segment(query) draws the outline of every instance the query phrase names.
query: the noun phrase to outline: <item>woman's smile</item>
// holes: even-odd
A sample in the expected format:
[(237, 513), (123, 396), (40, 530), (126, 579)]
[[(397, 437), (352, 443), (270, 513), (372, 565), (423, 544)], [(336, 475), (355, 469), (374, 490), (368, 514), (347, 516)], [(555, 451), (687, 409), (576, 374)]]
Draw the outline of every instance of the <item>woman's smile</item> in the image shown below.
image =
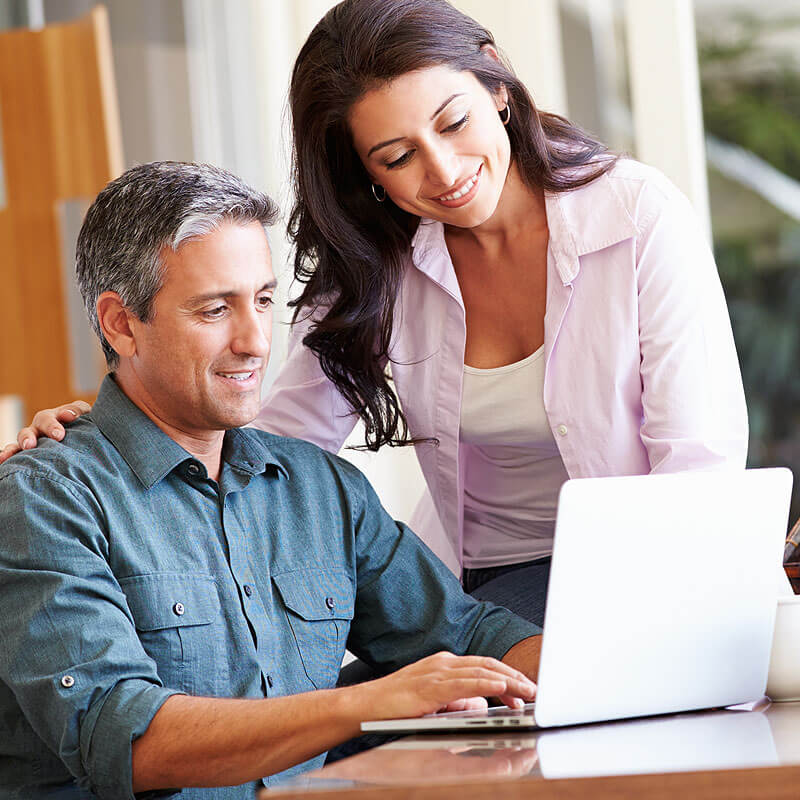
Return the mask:
[(482, 169), (482, 164), (475, 173), (458, 185), (454, 191), (432, 198), (444, 206), (450, 208), (459, 208), (467, 204), (474, 198), (478, 191)]

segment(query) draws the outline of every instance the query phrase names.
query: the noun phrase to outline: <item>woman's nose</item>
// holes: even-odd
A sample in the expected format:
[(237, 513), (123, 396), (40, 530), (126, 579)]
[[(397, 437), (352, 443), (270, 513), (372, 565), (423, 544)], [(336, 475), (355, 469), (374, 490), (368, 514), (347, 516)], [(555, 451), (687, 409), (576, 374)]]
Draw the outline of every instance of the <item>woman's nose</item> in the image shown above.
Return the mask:
[(441, 148), (435, 150), (431, 150), (428, 156), (427, 170), (429, 178), (432, 182), (446, 189), (452, 186), (458, 180), (458, 168), (457, 161), (453, 153), (449, 149)]

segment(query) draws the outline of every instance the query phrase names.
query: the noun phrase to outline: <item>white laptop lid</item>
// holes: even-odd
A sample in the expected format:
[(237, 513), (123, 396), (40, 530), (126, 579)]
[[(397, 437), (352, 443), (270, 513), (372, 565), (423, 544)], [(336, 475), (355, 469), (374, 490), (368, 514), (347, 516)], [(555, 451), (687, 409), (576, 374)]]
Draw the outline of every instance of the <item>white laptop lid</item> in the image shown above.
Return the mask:
[(495, 728), (501, 726), (550, 727), (732, 705), (759, 699), (765, 690), (777, 595), (787, 583), (781, 566), (792, 482), (790, 470), (770, 469), (570, 480), (565, 483), (560, 494), (535, 707), (519, 712), (491, 708), (488, 713), (460, 712), (362, 723), (362, 730), (386, 732)]
[(752, 470), (569, 480), (561, 489), (547, 601), (535, 716), (540, 727), (564, 725), (744, 703), (762, 696), (765, 689), (776, 603), (776, 574), (782, 560), (792, 479), (789, 469)]

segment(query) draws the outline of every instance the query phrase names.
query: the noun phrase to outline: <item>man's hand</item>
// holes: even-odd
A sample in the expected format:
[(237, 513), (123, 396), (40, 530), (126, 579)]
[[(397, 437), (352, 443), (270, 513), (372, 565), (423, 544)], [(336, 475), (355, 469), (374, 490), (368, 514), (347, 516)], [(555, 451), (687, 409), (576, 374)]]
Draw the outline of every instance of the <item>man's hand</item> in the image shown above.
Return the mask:
[(8, 444), (0, 450), (0, 464), (22, 450), (32, 449), (36, 446), (38, 437), (47, 437), (60, 441), (65, 436), (65, 430), (62, 423), (68, 423), (91, 410), (91, 406), (83, 401), (75, 401), (52, 409), (44, 409), (36, 413), (30, 425), (21, 429), (18, 434), (16, 442)]
[(382, 678), (352, 687), (362, 720), (414, 717), (442, 710), (459, 710), (485, 706), (485, 696), (497, 696), (509, 707), (521, 707), (524, 702), (534, 700), (536, 685), (517, 669), (493, 658), (478, 656), (457, 656), (443, 651), (423, 659)]
[(442, 651), (379, 679), (347, 687), (272, 698), (266, 700), (209, 698), (174, 695), (166, 700), (156, 713), (144, 734), (132, 743), (133, 792), (179, 786), (222, 786), (242, 783), (284, 770), (359, 734), (361, 721), (411, 717), (446, 709), (456, 710), (485, 702), (484, 696), (500, 696), (512, 707), (534, 698), (536, 686), (518, 670), (492, 658), (476, 656), (458, 656)]

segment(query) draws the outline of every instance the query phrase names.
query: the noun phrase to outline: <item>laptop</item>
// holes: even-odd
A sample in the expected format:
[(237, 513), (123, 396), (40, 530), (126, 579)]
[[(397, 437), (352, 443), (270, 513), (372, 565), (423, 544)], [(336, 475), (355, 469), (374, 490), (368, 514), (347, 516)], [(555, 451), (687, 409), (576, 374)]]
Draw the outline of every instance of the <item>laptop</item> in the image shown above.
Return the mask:
[(508, 731), (571, 725), (742, 704), (764, 696), (792, 483), (791, 471), (786, 468), (567, 480), (560, 492), (544, 625), (536, 702), (518, 710), (495, 708), (362, 723), (362, 731), (394, 733), (460, 731), (493, 728)]

